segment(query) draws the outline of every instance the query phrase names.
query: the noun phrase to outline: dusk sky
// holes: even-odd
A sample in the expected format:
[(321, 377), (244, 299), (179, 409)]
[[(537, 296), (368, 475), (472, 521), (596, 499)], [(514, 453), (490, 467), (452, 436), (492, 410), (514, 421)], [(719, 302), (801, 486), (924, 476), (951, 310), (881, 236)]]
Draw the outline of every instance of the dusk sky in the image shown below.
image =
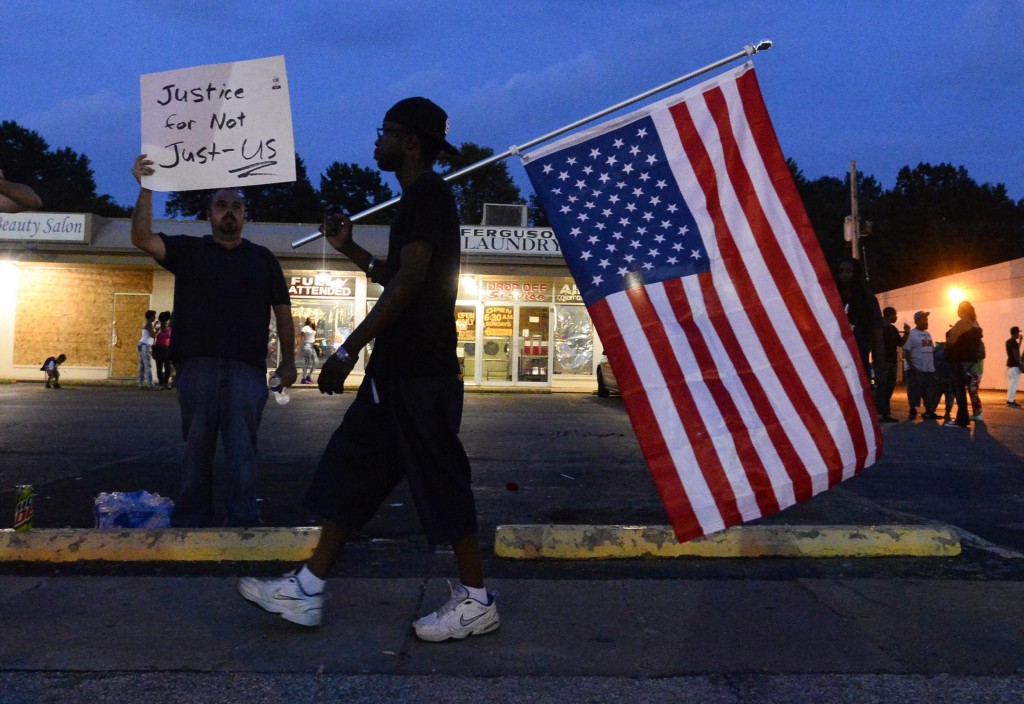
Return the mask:
[[(1013, 199), (1024, 199), (1024, 80), (1020, 73), (1020, 49), (1024, 31), (1024, 2), (1015, 0), (860, 2), (734, 0), (617, 2), (590, 0), (486, 3), (451, 0), (444, 2), (247, 2), (170, 1), (36, 2), (5, 0), (0, 6), (0, 56), (4, 57), (0, 117), (37, 132), (54, 148), (68, 147), (91, 158), (99, 192), (131, 206), (138, 191), (129, 169), (140, 148), (140, 74), (283, 54), (287, 65), (296, 149), (306, 162), (313, 184), (333, 160), (371, 166), (375, 131), (388, 107), (403, 96), (424, 95), (443, 106), (451, 116), (450, 142), (472, 141), (501, 152), (768, 38), (775, 47), (752, 58), (783, 149), (810, 178), (845, 175), (853, 158), (860, 169), (890, 188), (901, 166), (945, 162), (964, 166), (977, 182), (1004, 183)], [(519, 160), (508, 161), (525, 197), (530, 188)]]

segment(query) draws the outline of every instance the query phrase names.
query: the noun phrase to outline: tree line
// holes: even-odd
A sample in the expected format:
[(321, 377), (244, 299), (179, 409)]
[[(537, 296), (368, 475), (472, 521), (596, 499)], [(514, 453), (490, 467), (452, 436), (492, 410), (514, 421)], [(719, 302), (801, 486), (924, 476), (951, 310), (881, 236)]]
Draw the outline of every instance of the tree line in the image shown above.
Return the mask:
[[(872, 290), (883, 291), (1024, 256), (1024, 199), (1014, 202), (1002, 184), (977, 183), (961, 165), (922, 163), (901, 168), (891, 189), (885, 189), (873, 175), (859, 177), (858, 203), (861, 219), (871, 223), (871, 235), (860, 240)], [(28, 184), (43, 198), (45, 210), (60, 212), (89, 212), (109, 217), (128, 217), (132, 208), (116, 203), (110, 195), (98, 194), (89, 158), (65, 147), (54, 151), (40, 135), (11, 121), (0, 122), (0, 167), (8, 180)], [(318, 187), (313, 185), (301, 156), (296, 156), (296, 182), (243, 188), (249, 219), (257, 222), (319, 223), (326, 212), (343, 211), (358, 213), (395, 196), (378, 171), (354, 163), (332, 162), (319, 177)], [(850, 212), (849, 174), (842, 178), (824, 176), (811, 181), (791, 158), (787, 162), (828, 262), (833, 263), (851, 251), (843, 236), (843, 221)], [(503, 160), (482, 168), (452, 182), (462, 223), (481, 223), (484, 203), (527, 204), (530, 225), (547, 227), (548, 221), (534, 193), (525, 200)], [(172, 192), (166, 206), (167, 216), (205, 219), (208, 191)], [(446, 174), (486, 159), (495, 153), (491, 148), (464, 141), (458, 155), (441, 154), (438, 170)], [(385, 210), (360, 221), (372, 224), (389, 224), (393, 214)]]
[[(858, 208), (861, 221), (871, 223), (871, 234), (859, 241), (872, 290), (880, 292), (1009, 260), (1024, 257), (1024, 199), (1016, 201), (1010, 198), (1003, 184), (979, 184), (969, 176), (966, 168), (946, 163), (936, 164), (920, 163), (915, 167), (905, 166), (899, 170), (893, 189), (885, 190), (873, 176), (859, 177), (858, 182)], [(843, 238), (843, 222), (851, 210), (849, 174), (842, 178), (826, 176), (813, 180), (807, 179), (793, 160), (787, 160), (811, 222), (827, 259), (831, 263), (850, 253), (850, 244)]]

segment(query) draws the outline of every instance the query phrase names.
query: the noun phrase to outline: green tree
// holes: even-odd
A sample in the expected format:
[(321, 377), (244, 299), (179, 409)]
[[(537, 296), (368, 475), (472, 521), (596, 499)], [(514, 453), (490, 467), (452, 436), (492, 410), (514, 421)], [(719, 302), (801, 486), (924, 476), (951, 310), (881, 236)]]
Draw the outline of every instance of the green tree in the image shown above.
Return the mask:
[(204, 190), (181, 191), (171, 192), (165, 204), (165, 213), (171, 217), (203, 220), (207, 219), (207, 210), (212, 191), (203, 189)]
[[(254, 222), (273, 222), (318, 223), (323, 218), (319, 195), (311, 184), (303, 159), (296, 153), (296, 180), (292, 182), (243, 187), (239, 189), (245, 199), (247, 220)], [(197, 190), (171, 193), (164, 210), (172, 217), (206, 219), (209, 200), (215, 190)]]
[[(887, 192), (873, 176), (863, 177), (858, 184), (858, 208), (862, 221), (872, 221), (872, 235), (861, 240), (863, 255), (873, 291), (884, 291), (1024, 256), (1024, 201), (1013, 202), (1003, 184), (979, 184), (972, 179), (965, 168), (943, 163), (936, 165), (922, 163), (913, 168), (904, 167), (898, 173), (894, 187)], [(812, 181), (808, 180), (792, 160), (787, 160), (809, 217), (830, 265), (851, 250), (843, 238), (843, 221), (850, 211), (849, 178), (822, 177)]]
[(79, 154), (67, 147), (54, 151), (38, 133), (27, 129), (12, 121), (2, 121), (0, 125), (0, 165), (7, 179), (28, 185), (33, 188), (43, 201), (43, 209), (52, 212), (73, 212), (92, 213), (108, 217), (127, 217), (130, 213), (130, 208), (119, 205), (108, 194), (98, 195), (93, 172), (88, 157)]
[(323, 211), (319, 196), (308, 177), (306, 167), (300, 156), (296, 155), (296, 181), (290, 182), (248, 187), (244, 189), (246, 204), (247, 219), (256, 222), (306, 223), (319, 223), (323, 217)]
[(880, 217), (881, 237), (876, 239), (875, 250), (885, 263), (880, 282), (887, 289), (911, 284), (1024, 256), (1024, 202), (1015, 202), (1009, 198), (1003, 184), (979, 184), (970, 177), (965, 167), (944, 163), (936, 164), (920, 163), (915, 168), (903, 167), (898, 173), (894, 187), (882, 200)]
[[(461, 222), (465, 224), (476, 224), (481, 223), (484, 203), (509, 204), (525, 204), (520, 191), (512, 179), (505, 161), (497, 161), (450, 182), (457, 202)], [(458, 145), (460, 154), (453, 155), (442, 152), (437, 162), (444, 172), (451, 173), (488, 158), (494, 155), (494, 150), (471, 142), (466, 142)]]
[[(329, 165), (320, 178), (320, 198), (329, 212), (342, 211), (352, 214), (357, 214), (375, 205), (392, 199), (394, 194), (389, 186), (383, 182), (378, 171), (350, 163), (341, 163), (336, 161)], [(392, 215), (389, 208), (360, 219), (359, 223), (372, 224), (390, 224)]]

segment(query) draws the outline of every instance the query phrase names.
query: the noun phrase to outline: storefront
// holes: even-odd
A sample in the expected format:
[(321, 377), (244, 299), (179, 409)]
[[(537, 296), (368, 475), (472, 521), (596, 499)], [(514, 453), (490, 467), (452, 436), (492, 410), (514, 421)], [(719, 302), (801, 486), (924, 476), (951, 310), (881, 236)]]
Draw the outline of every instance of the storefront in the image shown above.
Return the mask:
[(456, 313), (459, 337), (458, 352), (466, 383), (479, 385), (540, 387), (551, 386), (555, 381), (569, 383), (584, 378), (588, 382), (593, 379), (594, 351), (593, 329), (578, 290), (569, 277), (503, 277), (478, 275), (468, 272), (462, 276)]
[[(172, 310), (174, 277), (130, 245), (130, 222), (77, 215), (83, 226), (74, 240), (0, 235), (0, 379), (40, 379), (39, 366), (46, 357), (63, 351), (69, 358), (63, 369), (66, 379), (132, 379), (137, 371), (135, 347), (145, 310)], [(533, 228), (467, 226), (462, 229), (461, 273), (456, 316), (459, 358), (467, 386), (592, 391), (600, 343), (550, 230)], [(281, 262), (290, 288), (294, 323), (298, 332), (308, 318), (315, 322), (318, 365), (341, 344), (372, 308), (382, 290), (347, 260), (324, 249), (322, 241), (294, 251), (289, 243), (308, 233), (313, 226), (248, 223), (245, 236), (273, 250)], [(355, 239), (378, 257), (386, 254), (387, 228), (356, 225)], [(156, 229), (173, 234), (205, 235), (209, 226), (204, 221), (156, 221)], [(267, 363), (273, 369), (279, 358), (276, 330), (272, 328)], [(353, 375), (361, 374), (373, 348), (366, 349)], [(27, 219), (25, 214), (2, 216), (7, 220)], [(25, 231), (9, 227), (6, 232), (17, 236)], [(36, 213), (27, 218), (58, 217)]]

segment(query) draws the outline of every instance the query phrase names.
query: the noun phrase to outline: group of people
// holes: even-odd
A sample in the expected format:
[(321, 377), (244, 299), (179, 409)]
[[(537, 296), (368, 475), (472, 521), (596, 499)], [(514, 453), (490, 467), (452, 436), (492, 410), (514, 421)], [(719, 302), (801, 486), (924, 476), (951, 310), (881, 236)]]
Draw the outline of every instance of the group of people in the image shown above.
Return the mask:
[[(948, 427), (957, 428), (967, 427), (971, 421), (983, 421), (983, 411), (978, 389), (983, 372), (986, 355), (982, 329), (978, 323), (975, 309), (971, 303), (963, 300), (957, 308), (958, 320), (946, 333), (944, 342), (935, 343), (929, 331), (929, 311), (917, 311), (914, 315), (914, 329), (905, 324), (903, 338), (904, 364), (909, 410), (908, 421), (918, 418), (918, 406), (922, 406), (921, 419), (939, 419), (937, 409), (941, 401), (945, 401), (944, 418)], [(955, 403), (956, 416), (951, 415)]]
[[(403, 191), (390, 232), (387, 258), (378, 258), (354, 242), (350, 217), (338, 213), (326, 220), (322, 231), (328, 243), (385, 288), (370, 313), (323, 363), (316, 383), (323, 394), (340, 393), (363, 348), (373, 340), (373, 353), (356, 396), (325, 449), (303, 504), (324, 519), (320, 538), (310, 559), (293, 572), (276, 579), (241, 578), (237, 587), (244, 598), (292, 622), (312, 627), (321, 624), (326, 581), (352, 534), (369, 521), (401, 478), (407, 478), (428, 542), (453, 546), (459, 577), (446, 604), (412, 624), (419, 639), (438, 641), (488, 633), (500, 627), (495, 592), (485, 589), (469, 460), (458, 437), (463, 403), (454, 312), (458, 281), (460, 247), (458, 210), (451, 188), (433, 169), (440, 152), (458, 153), (447, 140), (448, 115), (432, 101), (418, 97), (401, 100), (388, 110), (378, 131), (373, 156), (380, 170), (394, 172)], [(182, 485), (171, 520), (177, 526), (205, 526), (214, 524), (214, 486), (219, 486), (225, 525), (260, 526), (255, 494), (257, 431), (267, 398), (266, 361), (270, 315), (274, 314), (281, 356), (275, 374), (284, 388), (296, 383), (295, 334), (288, 290), (279, 262), (269, 250), (242, 237), (246, 211), (242, 196), (232, 188), (216, 191), (208, 204), (211, 235), (202, 238), (153, 232), (152, 191), (142, 186), (132, 215), (132, 243), (175, 275), (174, 298), (175, 325), (169, 353), (175, 364), (185, 450)], [(313, 383), (306, 345), (315, 343), (315, 327), (309, 319), (303, 329), (304, 381)], [(142, 153), (131, 170), (138, 182), (155, 173), (154, 162)], [(213, 460), (219, 434), (224, 446), (224, 468), (219, 482), (213, 482)]]
[[(914, 315), (914, 327), (904, 324), (902, 333), (896, 328), (897, 312), (892, 306), (881, 310), (877, 299), (868, 289), (860, 260), (846, 257), (837, 266), (837, 285), (864, 369), (874, 372), (874, 400), (879, 421), (883, 423), (898, 422), (891, 412), (891, 399), (895, 389), (899, 360), (899, 349), (903, 349), (903, 368), (909, 406), (908, 420), (914, 420), (919, 416), (924, 419), (940, 419), (937, 410), (940, 402), (945, 400), (944, 419), (948, 428), (967, 428), (971, 422), (984, 420), (979, 388), (986, 356), (983, 334), (974, 306), (968, 301), (961, 302), (957, 308), (958, 321), (946, 332), (944, 341), (935, 343), (929, 330), (929, 311), (917, 311)], [(1015, 398), (1021, 369), (1020, 330), (1014, 326), (1006, 343), (1008, 378), (1007, 407), (1021, 408)]]
[[(170, 311), (163, 311), (158, 316), (155, 310), (147, 310), (144, 315), (144, 322), (137, 348), (139, 361), (138, 374), (138, 385), (140, 389), (157, 389), (168, 390), (173, 388), (173, 363), (170, 356), (170, 345), (172, 329), (172, 315)], [(151, 360), (156, 363), (157, 380), (155, 385)]]

